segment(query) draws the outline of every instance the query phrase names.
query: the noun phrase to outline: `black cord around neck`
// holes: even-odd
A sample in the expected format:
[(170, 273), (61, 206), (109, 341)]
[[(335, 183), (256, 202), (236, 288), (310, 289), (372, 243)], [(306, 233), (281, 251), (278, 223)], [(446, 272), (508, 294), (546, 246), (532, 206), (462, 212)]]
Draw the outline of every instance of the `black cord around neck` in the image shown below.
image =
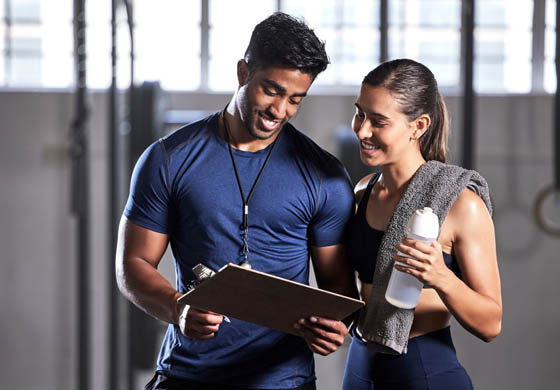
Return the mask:
[(222, 119), (224, 127), (228, 149), (234, 170), (240, 194), (243, 204), (243, 222), (242, 226), (243, 232), (243, 247), (242, 254), (244, 257), (244, 262), (248, 262), (248, 255), (249, 251), (248, 244), (248, 214), (249, 202), (260, 179), (271, 157), (275, 145), (278, 138), (274, 140), (269, 150), (265, 160), (254, 182), (246, 199), (245, 197), (240, 177), (234, 156), (231, 144), (232, 139), (226, 119), (226, 107), (222, 112)]

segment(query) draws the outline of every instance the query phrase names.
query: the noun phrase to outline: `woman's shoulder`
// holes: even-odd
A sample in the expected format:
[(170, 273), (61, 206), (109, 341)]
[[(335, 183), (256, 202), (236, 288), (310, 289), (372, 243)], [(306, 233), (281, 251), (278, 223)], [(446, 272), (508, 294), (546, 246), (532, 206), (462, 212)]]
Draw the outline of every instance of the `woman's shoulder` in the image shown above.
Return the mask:
[(458, 233), (460, 231), (465, 232), (471, 229), (476, 229), (482, 225), (480, 224), (491, 223), (491, 215), (485, 203), (480, 196), (468, 188), (465, 188), (452, 205), (450, 210), (446, 219), (451, 219)]
[(488, 184), (486, 180), (479, 172), (461, 167), (456, 165), (444, 163), (436, 161), (429, 161), (421, 168), (425, 168), (420, 176), (427, 182), (431, 183), (437, 189), (436, 193), (452, 195), (451, 200), (453, 202), (452, 209), (458, 210), (462, 213), (475, 212), (475, 213), (486, 212), (492, 215), (492, 204)]
[(462, 192), (455, 201), (452, 206), (451, 210), (460, 214), (466, 217), (470, 215), (477, 216), (481, 214), (489, 214), (487, 207), (482, 198), (471, 189), (467, 187)]

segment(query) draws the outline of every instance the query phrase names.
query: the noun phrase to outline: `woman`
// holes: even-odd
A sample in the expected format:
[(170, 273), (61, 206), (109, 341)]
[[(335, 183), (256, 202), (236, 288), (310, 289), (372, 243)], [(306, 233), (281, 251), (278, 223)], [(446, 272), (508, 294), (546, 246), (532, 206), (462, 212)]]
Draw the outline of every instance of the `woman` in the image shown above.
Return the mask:
[[(402, 59), (383, 63), (367, 75), (362, 84), (352, 125), (359, 140), (361, 161), (366, 165), (380, 167), (380, 173), (365, 176), (355, 188), (358, 206), (350, 231), (349, 256), (361, 282), (361, 294), (367, 305), (360, 318), (348, 355), (343, 387), (349, 390), (378, 389), (472, 389), (472, 384), (466, 372), (457, 360), (449, 329), (451, 315), (469, 332), (488, 343), (501, 331), (502, 305), (493, 226), (488, 203), (469, 189), (460, 187), (446, 212), (440, 215), (440, 236), (431, 246), (406, 238), (393, 248), (389, 257), (412, 267), (404, 267), (395, 263), (394, 268), (414, 276), (424, 284), (417, 307), (411, 312), (409, 334), (404, 336), (407, 344), (396, 354), (380, 353), (375, 341), (380, 329), (375, 329), (378, 318), (368, 320), (368, 311), (374, 304), (389, 304), (372, 287), (377, 281), (388, 279), (374, 274), (380, 269), (378, 252), (386, 231), (402, 199), (421, 167), (434, 165), (454, 172), (479, 174), (446, 164), (448, 123), (446, 108), (433, 75), (427, 67), (412, 60)], [(397, 249), (413, 258), (396, 256)], [(389, 273), (394, 265), (390, 262)]]

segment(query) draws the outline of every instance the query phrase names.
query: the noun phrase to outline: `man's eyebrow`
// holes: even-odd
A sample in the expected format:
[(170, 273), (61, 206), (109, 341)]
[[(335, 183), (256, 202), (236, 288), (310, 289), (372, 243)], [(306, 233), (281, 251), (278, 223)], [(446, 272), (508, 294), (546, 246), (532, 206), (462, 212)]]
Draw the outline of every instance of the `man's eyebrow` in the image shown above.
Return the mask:
[[(274, 81), (269, 79), (265, 79), (264, 82), (265, 83), (269, 85), (269, 86), (273, 88), (280, 93), (285, 94), (286, 92), (286, 88), (283, 87)], [(297, 93), (292, 95), (292, 97), (304, 97), (308, 94), (305, 92), (303, 93)]]
[[(381, 119), (389, 120), (390, 118), (385, 116), (385, 115), (379, 113), (373, 112), (367, 112), (372, 116), (373, 116), (377, 117)], [(354, 104), (359, 110), (364, 111), (356, 101)]]

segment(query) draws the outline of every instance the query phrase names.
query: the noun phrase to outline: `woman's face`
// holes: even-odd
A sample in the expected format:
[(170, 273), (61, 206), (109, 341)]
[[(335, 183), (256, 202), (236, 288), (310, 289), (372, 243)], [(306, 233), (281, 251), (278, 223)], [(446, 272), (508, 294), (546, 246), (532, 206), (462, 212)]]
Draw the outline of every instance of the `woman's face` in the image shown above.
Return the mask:
[(352, 127), (360, 143), (360, 156), (363, 163), (370, 166), (378, 166), (391, 164), (399, 160), (411, 148), (414, 130), (413, 122), (409, 122), (407, 117), (402, 112), (399, 104), (387, 89), (382, 87), (373, 87), (363, 83), (356, 104), (356, 112), (352, 121)]

